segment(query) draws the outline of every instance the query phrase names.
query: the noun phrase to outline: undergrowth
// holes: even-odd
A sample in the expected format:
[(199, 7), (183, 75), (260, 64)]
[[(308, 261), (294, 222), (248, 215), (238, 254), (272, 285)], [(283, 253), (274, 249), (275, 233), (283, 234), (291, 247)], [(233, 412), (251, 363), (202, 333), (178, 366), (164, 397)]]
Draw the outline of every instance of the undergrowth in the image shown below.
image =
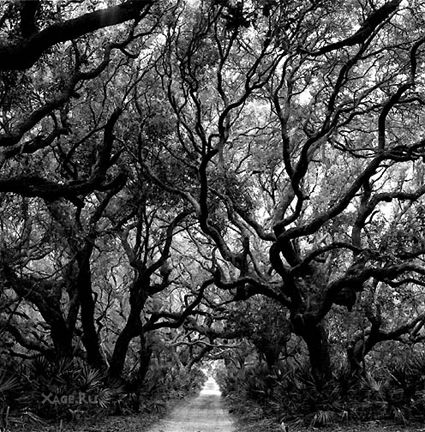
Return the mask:
[[(402, 425), (412, 424), (425, 421), (425, 354), (419, 354), (406, 358), (396, 358), (384, 368), (377, 369), (372, 372), (354, 375), (342, 367), (336, 369), (331, 380), (319, 388), (316, 384), (307, 365), (284, 363), (271, 372), (264, 365), (219, 373), (218, 380), (224, 395), (230, 404), (230, 408), (245, 425), (270, 419), (283, 430), (285, 424), (298, 427), (318, 427), (353, 424), (370, 421), (392, 421)], [(264, 424), (260, 430), (275, 431), (272, 425)]]
[(44, 357), (39, 357), (32, 361), (1, 368), (0, 373), (0, 432), (28, 430), (55, 431), (76, 430), (74, 425), (104, 422), (108, 416), (127, 416), (124, 422), (125, 426), (112, 426), (123, 422), (106, 422), (102, 430), (131, 430), (131, 417), (135, 419), (134, 430), (140, 431), (141, 419), (147, 424), (163, 415), (169, 407), (170, 401), (178, 400), (198, 390), (204, 379), (203, 373), (196, 369), (189, 372), (184, 369), (177, 370), (169, 367), (151, 367), (142, 385), (136, 388), (128, 386), (122, 381), (108, 379), (106, 374), (92, 368), (80, 359), (62, 359), (50, 361)]

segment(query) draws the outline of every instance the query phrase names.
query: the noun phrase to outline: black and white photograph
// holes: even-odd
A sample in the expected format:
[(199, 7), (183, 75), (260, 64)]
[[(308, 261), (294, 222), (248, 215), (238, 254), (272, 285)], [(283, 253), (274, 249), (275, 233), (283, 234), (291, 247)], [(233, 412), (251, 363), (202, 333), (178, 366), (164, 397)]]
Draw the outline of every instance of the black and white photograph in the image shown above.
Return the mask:
[(425, 0), (0, 0), (0, 432), (425, 432)]

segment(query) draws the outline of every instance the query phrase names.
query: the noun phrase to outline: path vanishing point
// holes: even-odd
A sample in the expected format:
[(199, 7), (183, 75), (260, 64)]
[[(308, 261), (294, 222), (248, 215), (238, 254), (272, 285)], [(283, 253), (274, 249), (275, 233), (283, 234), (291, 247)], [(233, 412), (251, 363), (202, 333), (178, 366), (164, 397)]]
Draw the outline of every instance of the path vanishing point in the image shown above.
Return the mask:
[(165, 418), (151, 428), (148, 432), (234, 432), (235, 428), (232, 420), (222, 404), (221, 395), (218, 385), (214, 379), (210, 377), (204, 385), (198, 396), (185, 402), (177, 407)]

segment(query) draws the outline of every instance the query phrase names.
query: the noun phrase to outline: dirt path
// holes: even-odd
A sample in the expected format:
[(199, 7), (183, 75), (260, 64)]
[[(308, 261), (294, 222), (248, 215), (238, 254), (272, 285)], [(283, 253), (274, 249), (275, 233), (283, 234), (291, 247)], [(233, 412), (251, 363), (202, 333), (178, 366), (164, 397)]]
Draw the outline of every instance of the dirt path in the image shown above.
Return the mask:
[(181, 405), (172, 411), (169, 416), (153, 427), (147, 432), (234, 432), (234, 426), (232, 421), (222, 405), (220, 391), (215, 379), (209, 378), (200, 393), (197, 397)]

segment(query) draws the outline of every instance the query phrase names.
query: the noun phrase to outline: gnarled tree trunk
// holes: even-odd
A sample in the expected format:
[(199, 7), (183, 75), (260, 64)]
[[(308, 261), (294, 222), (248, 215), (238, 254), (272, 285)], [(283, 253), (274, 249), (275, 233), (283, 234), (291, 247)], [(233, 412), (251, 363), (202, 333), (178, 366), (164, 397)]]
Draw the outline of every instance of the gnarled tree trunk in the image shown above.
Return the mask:
[(95, 302), (93, 296), (91, 276), (90, 258), (93, 247), (89, 245), (77, 255), (78, 269), (77, 284), (81, 313), (81, 320), (83, 331), (82, 341), (87, 354), (87, 360), (90, 365), (96, 368), (101, 369), (105, 368), (106, 364), (101, 352), (99, 339), (95, 325)]
[(141, 356), (143, 356), (145, 340), (143, 333), (143, 328), (140, 316), (141, 313), (148, 297), (149, 280), (138, 274), (130, 288), (130, 312), (125, 326), (119, 335), (115, 345), (109, 368), (109, 376), (113, 378), (119, 378), (123, 370), (128, 349), (130, 343), (135, 337), (140, 336), (141, 340)]
[(128, 349), (130, 342), (136, 337), (141, 334), (142, 330), (142, 325), (140, 320), (139, 313), (131, 311), (129, 317), (125, 326), (119, 335), (114, 348), (113, 354), (111, 359), (108, 373), (110, 377), (119, 378), (123, 370)]
[(329, 349), (328, 335), (326, 331), (324, 323), (305, 322), (299, 315), (292, 320), (295, 333), (301, 337), (307, 345), (312, 375), (318, 387), (323, 387), (323, 385), (331, 379), (332, 375), (331, 359)]

